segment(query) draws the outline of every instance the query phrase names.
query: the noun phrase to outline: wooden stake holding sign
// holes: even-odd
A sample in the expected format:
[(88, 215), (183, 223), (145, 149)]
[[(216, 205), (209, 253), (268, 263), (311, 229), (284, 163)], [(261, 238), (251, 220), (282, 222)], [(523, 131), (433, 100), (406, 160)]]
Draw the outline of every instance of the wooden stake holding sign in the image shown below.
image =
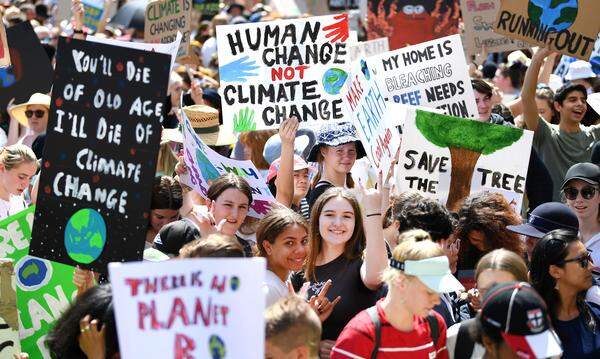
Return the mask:
[[(0, 67), (7, 67), (11, 65), (10, 55), (9, 51), (8, 44), (5, 27), (3, 22), (1, 20), (0, 22)], [(0, 12), (0, 13), (3, 17), (3, 12)]]

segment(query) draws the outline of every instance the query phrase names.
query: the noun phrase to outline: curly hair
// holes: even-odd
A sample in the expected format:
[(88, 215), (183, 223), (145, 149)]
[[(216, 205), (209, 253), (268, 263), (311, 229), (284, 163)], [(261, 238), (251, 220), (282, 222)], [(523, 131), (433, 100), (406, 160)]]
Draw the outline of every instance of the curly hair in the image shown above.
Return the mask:
[(400, 225), (399, 230), (400, 233), (413, 229), (421, 229), (429, 233), (433, 241), (436, 242), (448, 238), (453, 232), (456, 224), (454, 219), (446, 208), (437, 201), (429, 198), (423, 198), (418, 201), (408, 201), (397, 215), (396, 213), (395, 219), (399, 221)]
[[(506, 199), (500, 193), (485, 192), (469, 197), (464, 203), (459, 211), (459, 222), (456, 231), (458, 238), (464, 239), (461, 243), (459, 254), (458, 269), (473, 269), (480, 258), (485, 254), (495, 249), (504, 248), (522, 256), (525, 251), (524, 243), (522, 242), (519, 234), (507, 230), (506, 226), (521, 224), (521, 218), (512, 208)], [(478, 231), (482, 233), (484, 237), (484, 252), (479, 250), (468, 241), (469, 234), (473, 231)]]

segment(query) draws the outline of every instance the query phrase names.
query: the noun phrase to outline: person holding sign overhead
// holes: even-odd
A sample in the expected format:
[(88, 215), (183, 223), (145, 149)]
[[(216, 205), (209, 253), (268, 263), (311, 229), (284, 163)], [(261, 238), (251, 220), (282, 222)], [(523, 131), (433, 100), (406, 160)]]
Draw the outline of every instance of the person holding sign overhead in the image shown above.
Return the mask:
[(36, 156), (30, 148), (21, 144), (17, 144), (5, 147), (0, 150), (0, 220), (4, 219), (25, 209), (26, 205), (23, 195), (25, 190), (28, 189), (31, 178), (34, 176), (38, 168)]

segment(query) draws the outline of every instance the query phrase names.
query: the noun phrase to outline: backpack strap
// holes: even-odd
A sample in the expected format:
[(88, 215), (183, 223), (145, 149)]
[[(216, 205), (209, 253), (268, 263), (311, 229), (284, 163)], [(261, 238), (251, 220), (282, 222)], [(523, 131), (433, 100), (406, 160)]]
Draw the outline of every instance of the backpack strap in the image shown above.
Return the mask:
[(374, 348), (371, 354), (371, 359), (376, 359), (378, 355), (379, 348), (381, 339), (381, 322), (377, 311), (377, 307), (374, 306), (367, 309), (366, 311), (374, 325), (375, 329), (375, 337)]
[(461, 322), (459, 328), (457, 335), (455, 347), (454, 352), (454, 359), (470, 359), (473, 353), (474, 347), (474, 342), (471, 338), (469, 334), (469, 329), (474, 320), (466, 320), (468, 321)]
[(439, 336), (439, 325), (437, 317), (434, 315), (428, 315), (426, 318), (429, 325), (430, 331), (430, 335), (433, 341), (434, 347), (438, 348), (437, 347)]

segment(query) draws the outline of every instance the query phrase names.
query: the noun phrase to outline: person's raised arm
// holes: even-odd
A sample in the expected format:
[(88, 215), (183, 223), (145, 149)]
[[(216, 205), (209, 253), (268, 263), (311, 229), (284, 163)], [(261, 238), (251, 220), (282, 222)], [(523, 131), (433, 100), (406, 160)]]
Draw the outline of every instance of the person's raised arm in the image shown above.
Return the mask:
[(378, 189), (366, 189), (362, 183), (359, 187), (362, 193), (362, 199), (364, 207), (363, 217), (364, 229), (366, 240), (366, 246), (363, 265), (360, 270), (361, 278), (366, 287), (372, 290), (377, 289), (381, 284), (381, 274), (387, 268), (388, 260), (382, 225), (381, 198), (381, 193), (379, 189), (382, 188), (383, 182), (382, 175), (380, 172), (378, 180)]
[(108, 15), (115, 1), (116, 0), (106, 0), (103, 7), (103, 13), (96, 30), (96, 33), (103, 33), (107, 24), (110, 20)]
[(296, 134), (299, 124), (298, 120), (294, 117), (290, 117), (281, 124), (279, 131), (279, 133), (281, 140), (281, 149), (280, 166), (279, 171), (275, 180), (275, 185), (277, 190), (276, 199), (282, 205), (290, 208), (293, 201), (294, 191), (293, 165), (294, 159), (294, 145)]
[(73, 38), (83, 40), (85, 40), (85, 35), (83, 31), (84, 7), (80, 0), (72, 0), (72, 6), (71, 8), (73, 16)]
[(540, 117), (535, 99), (538, 77), (540, 69), (543, 64), (545, 59), (552, 52), (546, 48), (541, 48), (534, 54), (529, 68), (527, 69), (521, 95), (523, 114), (523, 118), (528, 130), (536, 131), (538, 127)]

